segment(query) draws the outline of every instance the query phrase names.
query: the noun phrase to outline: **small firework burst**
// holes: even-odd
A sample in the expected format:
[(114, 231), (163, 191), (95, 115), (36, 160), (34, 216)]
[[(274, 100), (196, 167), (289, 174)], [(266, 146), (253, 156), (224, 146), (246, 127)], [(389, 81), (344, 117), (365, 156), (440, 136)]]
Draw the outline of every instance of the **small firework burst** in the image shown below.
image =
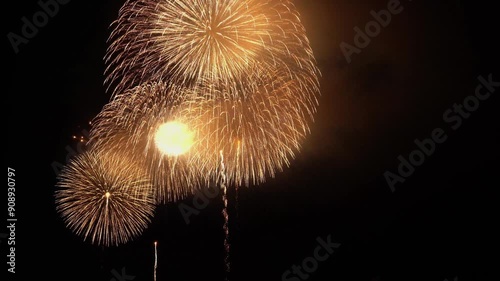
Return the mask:
[(122, 244), (139, 235), (147, 227), (154, 210), (154, 202), (151, 192), (151, 184), (147, 173), (139, 168), (131, 161), (122, 155), (108, 151), (101, 151), (89, 150), (75, 157), (62, 171), (58, 178), (58, 189), (55, 194), (57, 209), (68, 227), (78, 235), (90, 240), (94, 244), (108, 246)]

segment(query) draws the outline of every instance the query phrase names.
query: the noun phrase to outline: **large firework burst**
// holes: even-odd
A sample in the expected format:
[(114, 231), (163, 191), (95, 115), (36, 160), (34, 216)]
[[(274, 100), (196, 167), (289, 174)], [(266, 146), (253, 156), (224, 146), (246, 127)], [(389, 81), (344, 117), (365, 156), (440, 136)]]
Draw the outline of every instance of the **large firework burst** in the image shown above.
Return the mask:
[(151, 192), (151, 186), (148, 175), (130, 160), (118, 153), (107, 151), (89, 150), (75, 157), (59, 174), (57, 186), (61, 188), (55, 194), (57, 209), (68, 227), (78, 235), (82, 236), (95, 244), (107, 246), (125, 243), (137, 236), (147, 227), (154, 210), (154, 202)]
[(107, 77), (106, 82), (115, 94), (150, 81), (169, 81), (179, 85), (191, 85), (199, 83), (201, 79), (212, 81), (222, 81), (227, 84), (238, 80), (250, 74), (253, 65), (260, 64), (263, 70), (278, 67), (286, 68), (292, 74), (296, 68), (312, 73), (316, 71), (312, 52), (305, 31), (294, 5), (288, 0), (218, 0), (214, 1), (198, 0), (175, 1), (171, 0), (129, 0), (122, 7), (110, 38), (111, 43), (105, 57), (107, 65)]

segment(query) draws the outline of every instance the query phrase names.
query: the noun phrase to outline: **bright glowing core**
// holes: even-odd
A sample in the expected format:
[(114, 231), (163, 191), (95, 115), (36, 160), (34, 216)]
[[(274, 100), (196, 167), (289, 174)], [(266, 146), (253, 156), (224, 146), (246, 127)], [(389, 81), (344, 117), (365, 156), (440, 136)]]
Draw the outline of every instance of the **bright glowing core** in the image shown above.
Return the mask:
[(189, 150), (193, 143), (193, 133), (188, 129), (186, 125), (175, 121), (173, 122), (168, 122), (161, 125), (156, 132), (155, 137), (155, 141), (156, 145), (161, 152), (168, 155), (173, 156), (177, 156), (183, 154)]

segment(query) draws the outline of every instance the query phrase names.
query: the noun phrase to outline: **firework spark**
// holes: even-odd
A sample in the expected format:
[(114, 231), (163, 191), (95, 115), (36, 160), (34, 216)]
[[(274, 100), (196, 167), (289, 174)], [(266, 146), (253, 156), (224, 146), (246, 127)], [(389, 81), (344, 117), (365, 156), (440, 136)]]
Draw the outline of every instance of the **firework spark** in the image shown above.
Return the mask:
[(185, 153), (189, 150), (192, 145), (193, 141), (193, 134), (186, 125), (175, 121), (171, 121), (163, 124), (159, 126), (155, 134), (155, 143), (158, 148), (163, 154), (173, 156), (177, 156), (181, 155)]
[(147, 227), (154, 210), (154, 202), (151, 192), (151, 185), (148, 175), (124, 156), (111, 152), (89, 150), (75, 157), (62, 171), (57, 182), (58, 189), (55, 194), (57, 209), (68, 227), (78, 235), (90, 240), (94, 244), (108, 246), (122, 244), (137, 236)]
[(201, 80), (233, 82), (245, 77), (252, 71), (252, 67), (257, 64), (264, 70), (282, 66), (293, 74), (296, 69), (314, 73), (316, 69), (312, 50), (297, 11), (290, 0), (218, 0), (214, 1), (200, 0), (175, 1), (171, 0), (128, 0), (121, 9), (109, 39), (110, 43), (105, 58), (108, 89), (112, 87), (115, 94), (150, 81), (169, 81), (178, 85), (197, 85)]

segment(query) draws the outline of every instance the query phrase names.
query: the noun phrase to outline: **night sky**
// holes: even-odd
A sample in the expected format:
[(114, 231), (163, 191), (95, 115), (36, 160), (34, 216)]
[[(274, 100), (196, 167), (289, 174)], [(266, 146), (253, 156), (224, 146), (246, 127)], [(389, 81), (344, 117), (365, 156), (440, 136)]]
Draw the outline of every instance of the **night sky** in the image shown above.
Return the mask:
[[(296, 5), (301, 15), (322, 74), (320, 104), (310, 134), (289, 167), (262, 185), (229, 190), (232, 280), (283, 280), (283, 273), (312, 256), (321, 239), (340, 244), (313, 272), (307, 273), (308, 280), (404, 281), (489, 280), (498, 275), (498, 266), (493, 263), (493, 238), (497, 238), (498, 215), (493, 215), (493, 207), (499, 201), (492, 191), (498, 188), (498, 100), (499, 87), (475, 109), (461, 116), (453, 107), (473, 98), (480, 76), (498, 81), (498, 25), (493, 23), (498, 14), (488, 1), (401, 1), (402, 12), (392, 15), (390, 23), (347, 61), (340, 47), (342, 41), (354, 47), (355, 27), (364, 28), (373, 18), (369, 11), (387, 9), (388, 0), (373, 1), (297, 0)], [(110, 99), (104, 88), (104, 56), (111, 25), (124, 1), (91, 1), (73, 0), (66, 4), (26, 43), (20, 44), (17, 55), (8, 38), (9, 31), (21, 35), (22, 17), (30, 19), (40, 8), (36, 1), (16, 1), (3, 8), (5, 22), (4, 41), (7, 77), (4, 107), (7, 111), (6, 147), (7, 155), (6, 166), (16, 169), (16, 274), (7, 273), (8, 239), (1, 236), (2, 280), (27, 280), (31, 278), (47, 280), (121, 280), (114, 275), (126, 272), (126, 280), (153, 280), (154, 241), (158, 241), (158, 280), (224, 280), (223, 221), (220, 194), (186, 224), (179, 209), (181, 204), (193, 207), (193, 197), (157, 207), (152, 223), (138, 239), (119, 247), (103, 248), (84, 241), (67, 229), (55, 209), (54, 195), (56, 180), (53, 163), (66, 163), (67, 149), (79, 151), (78, 138), (91, 128), (88, 123)], [(411, 153), (419, 149), (414, 140), (431, 139), (435, 130), (442, 130), (444, 139), (403, 182), (396, 182), (392, 191), (384, 174), (397, 174), (401, 158), (408, 159)], [(287, 280), (298, 281), (307, 278), (290, 273)], [(2, 225), (0, 234), (10, 232)], [(2, 206), (7, 211), (7, 197)]]

